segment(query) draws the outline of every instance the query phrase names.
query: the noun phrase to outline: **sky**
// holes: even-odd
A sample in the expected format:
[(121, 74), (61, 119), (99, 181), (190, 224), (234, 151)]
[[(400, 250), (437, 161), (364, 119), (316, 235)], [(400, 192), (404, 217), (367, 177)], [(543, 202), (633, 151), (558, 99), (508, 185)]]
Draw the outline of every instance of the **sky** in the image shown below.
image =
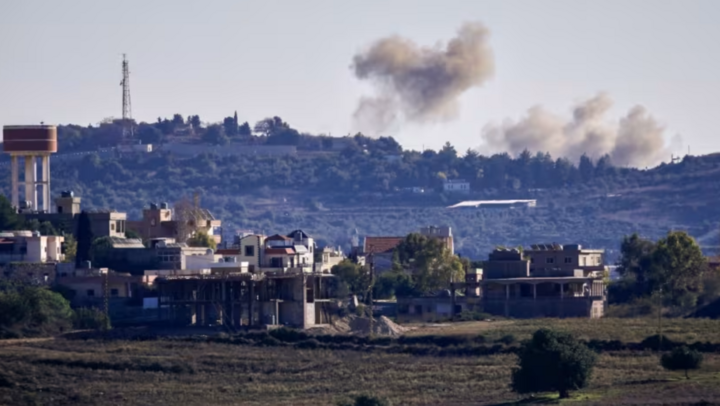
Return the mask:
[(602, 92), (614, 100), (607, 116), (617, 120), (637, 104), (642, 106), (662, 125), (667, 143), (682, 138), (680, 149), (696, 154), (720, 151), (715, 119), (720, 111), (720, 23), (720, 1), (631, 0), (364, 1), (231, 1), (137, 0), (113, 1), (81, 0), (69, 1), (1, 0), (0, 5), (0, 125), (31, 124), (95, 124), (105, 118), (121, 116), (121, 60), (124, 52), (130, 62), (133, 117), (139, 121), (154, 121), (159, 117), (198, 114), (204, 122), (217, 122), (237, 111), (240, 120), (252, 123), (269, 116), (279, 116), (299, 131), (343, 136), (357, 131), (352, 117), (360, 98), (376, 91), (371, 82), (358, 79), (352, 71), (353, 57), (380, 39), (397, 34), (422, 46), (434, 46), (451, 40), (465, 22), (479, 22), (487, 28), (494, 61), (494, 74), (480, 85), (461, 93), (458, 113), (453, 119), (418, 123), (405, 122), (380, 135), (394, 136), (406, 149), (438, 148), (448, 141), (462, 152), (471, 147), (484, 151), (483, 128), (522, 118), (531, 107), (539, 105), (555, 114), (570, 118), (573, 106)]

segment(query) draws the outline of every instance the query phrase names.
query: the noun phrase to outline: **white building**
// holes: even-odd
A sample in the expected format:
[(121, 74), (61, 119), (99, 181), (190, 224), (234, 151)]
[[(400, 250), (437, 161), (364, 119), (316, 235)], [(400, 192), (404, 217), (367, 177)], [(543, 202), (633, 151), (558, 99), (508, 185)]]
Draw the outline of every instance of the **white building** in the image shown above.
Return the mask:
[(443, 187), (444, 192), (455, 193), (470, 193), (470, 183), (464, 180), (460, 179), (450, 179), (445, 181)]
[(39, 232), (24, 231), (0, 232), (0, 264), (6, 264), (12, 262), (43, 263), (48, 262), (61, 262), (65, 259), (61, 247), (64, 240), (63, 236), (41, 236)]

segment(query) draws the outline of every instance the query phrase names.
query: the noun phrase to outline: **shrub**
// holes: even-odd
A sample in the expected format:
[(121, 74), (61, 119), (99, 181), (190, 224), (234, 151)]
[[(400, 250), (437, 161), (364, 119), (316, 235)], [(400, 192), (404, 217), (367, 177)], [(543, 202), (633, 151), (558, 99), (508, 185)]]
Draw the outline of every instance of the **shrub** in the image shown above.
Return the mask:
[(653, 350), (657, 350), (663, 347), (668, 348), (673, 348), (677, 346), (677, 344), (665, 336), (661, 336), (656, 334), (657, 335), (650, 336), (646, 338), (639, 344), (642, 349)]
[(104, 312), (96, 308), (81, 308), (76, 310), (73, 320), (73, 327), (77, 329), (81, 329), (85, 330), (89, 329), (96, 330), (104, 329), (106, 330), (110, 328), (110, 320), (106, 316)]
[(387, 400), (379, 398), (374, 396), (366, 395), (360, 395), (355, 397), (350, 401), (342, 401), (338, 403), (338, 406), (392, 406)]
[(684, 370), (686, 379), (689, 379), (688, 371), (691, 369), (698, 369), (703, 361), (703, 357), (701, 353), (693, 349), (691, 349), (686, 346), (682, 346), (676, 348), (669, 353), (664, 354), (661, 358), (661, 365), (666, 369), (674, 371), (677, 370)]
[(534, 333), (532, 339), (524, 344), (519, 353), (519, 364), (512, 374), (512, 389), (519, 393), (529, 393), (549, 391), (558, 391), (561, 398), (567, 398), (570, 390), (579, 389), (585, 387), (589, 381), (597, 356), (585, 345), (569, 334), (545, 329), (540, 329)]
[(498, 339), (498, 342), (508, 345), (515, 343), (517, 340), (515, 336), (511, 334), (508, 334)]
[(313, 338), (310, 339), (298, 342), (294, 345), (295, 348), (302, 349), (314, 349), (321, 348), (323, 345), (317, 340)]
[(281, 341), (293, 343), (309, 339), (309, 335), (301, 331), (285, 327), (281, 328), (275, 329), (269, 331), (269, 335)]

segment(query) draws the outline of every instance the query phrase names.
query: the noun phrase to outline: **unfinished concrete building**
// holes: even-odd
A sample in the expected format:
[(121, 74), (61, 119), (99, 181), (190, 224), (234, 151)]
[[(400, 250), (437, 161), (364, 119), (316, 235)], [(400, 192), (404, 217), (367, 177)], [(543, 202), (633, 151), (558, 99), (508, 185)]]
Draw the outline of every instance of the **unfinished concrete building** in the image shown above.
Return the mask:
[(333, 311), (335, 293), (332, 275), (287, 271), (253, 273), (228, 270), (214, 270), (210, 275), (180, 275), (160, 277), (155, 280), (159, 296), (158, 304), (160, 318), (184, 324), (201, 325), (222, 325), (230, 327), (275, 326), (279, 325), (303, 328), (330, 323)]

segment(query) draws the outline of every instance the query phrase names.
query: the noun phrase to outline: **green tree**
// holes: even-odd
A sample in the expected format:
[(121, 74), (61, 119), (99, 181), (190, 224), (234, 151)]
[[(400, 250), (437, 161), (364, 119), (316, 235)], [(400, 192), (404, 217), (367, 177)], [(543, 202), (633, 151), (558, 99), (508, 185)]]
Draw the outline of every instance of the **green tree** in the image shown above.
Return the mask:
[(91, 260), (91, 250), (94, 239), (94, 236), (88, 212), (82, 211), (79, 216), (78, 221), (78, 234), (76, 260), (76, 267), (80, 268), (85, 262)]
[(519, 359), (518, 366), (512, 373), (512, 389), (519, 393), (531, 393), (553, 391), (557, 391), (562, 399), (569, 397), (569, 391), (585, 387), (589, 382), (596, 359), (596, 355), (584, 344), (577, 340), (571, 334), (545, 329), (540, 329), (534, 333), (531, 340), (524, 343), (518, 355)]
[(701, 289), (702, 277), (707, 268), (707, 262), (697, 242), (685, 232), (680, 231), (668, 232), (666, 237), (659, 240), (652, 256), (652, 273), (649, 278), (654, 291), (666, 292), (672, 303), (678, 305), (689, 305), (686, 301), (689, 294), (695, 299)]
[(446, 289), (451, 281), (460, 281), (464, 279), (464, 271), (462, 263), (458, 257), (451, 254), (444, 242), (440, 239), (429, 237), (416, 233), (411, 233), (396, 247), (397, 261), (400, 267), (411, 275), (415, 291), (420, 294), (425, 294), (440, 289)]
[(64, 237), (63, 247), (63, 251), (65, 255), (65, 262), (71, 263), (75, 262), (77, 253), (77, 242), (72, 234), (65, 234)]
[(226, 134), (223, 126), (215, 124), (208, 127), (205, 132), (202, 139), (206, 142), (215, 145), (225, 145), (229, 143), (229, 139)]
[(234, 137), (238, 135), (239, 130), (237, 122), (236, 117), (226, 117), (223, 121), (223, 125), (226, 135), (230, 137)]
[(142, 239), (142, 238), (139, 233), (136, 232), (132, 230), (126, 230), (125, 234), (125, 238), (130, 239)]
[(689, 379), (688, 371), (692, 369), (699, 369), (703, 361), (703, 357), (701, 353), (686, 346), (682, 346), (676, 348), (669, 353), (664, 354), (661, 358), (661, 364), (663, 368), (674, 371), (677, 370), (684, 370), (686, 379)]
[(22, 224), (22, 219), (18, 215), (16, 209), (14, 209), (8, 199), (4, 196), (0, 195), (0, 231), (6, 231), (17, 230)]
[(164, 135), (162, 131), (156, 127), (152, 125), (141, 124), (141, 125), (138, 129), (138, 137), (143, 144), (158, 144), (162, 143), (164, 139)]
[(52, 236), (57, 235), (59, 234), (52, 224), (48, 221), (45, 221), (39, 224), (38, 231), (44, 236)]
[(111, 266), (111, 252), (113, 248), (113, 243), (111, 238), (107, 236), (103, 236), (94, 240), (91, 246), (90, 254), (91, 260), (96, 267), (107, 267)]
[(359, 296), (364, 300), (365, 296), (369, 291), (371, 280), (368, 270), (364, 267), (348, 259), (346, 259), (331, 268), (331, 273), (337, 276), (340, 280), (346, 284), (350, 293)]
[(68, 301), (59, 294), (44, 287), (21, 285), (4, 288), (0, 293), (0, 336), (28, 336), (51, 335), (68, 330), (71, 326), (73, 314)]
[(201, 231), (197, 231), (192, 237), (187, 240), (187, 245), (194, 247), (205, 247), (213, 249), (216, 249), (216, 243), (214, 239), (205, 232)]

